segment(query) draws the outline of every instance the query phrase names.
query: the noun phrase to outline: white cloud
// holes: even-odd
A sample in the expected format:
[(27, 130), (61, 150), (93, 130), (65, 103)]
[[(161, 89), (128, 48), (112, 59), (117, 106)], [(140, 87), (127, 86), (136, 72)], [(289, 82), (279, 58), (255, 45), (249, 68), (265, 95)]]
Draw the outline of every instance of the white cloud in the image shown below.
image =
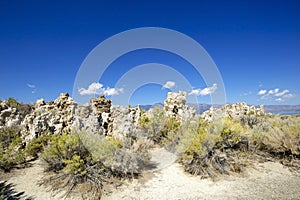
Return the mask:
[(36, 88), (36, 86), (32, 84), (27, 83), (27, 86), (32, 89)]
[(282, 97), (286, 99), (295, 97), (295, 95), (291, 94), (286, 94)]
[(281, 92), (280, 92), (273, 94), (277, 97), (283, 96), (284, 95), (290, 91), (286, 89)]
[(269, 90), (268, 94), (272, 94), (270, 95), (275, 94), (279, 92), (279, 88), (277, 88), (273, 90)]
[(163, 86), (162, 88), (165, 89), (170, 89), (174, 87), (175, 86), (175, 82), (171, 81), (167, 81)]
[(247, 91), (249, 92), (245, 92), (242, 94), (239, 95), (241, 96), (247, 96), (252, 94), (252, 91)]
[(267, 90), (260, 90), (258, 93), (258, 95), (265, 95), (267, 92)]
[(267, 90), (261, 90), (256, 94), (259, 95), (260, 95), (262, 100), (274, 100), (278, 102), (283, 102), (288, 99), (294, 97), (294, 95), (290, 93), (290, 91), (286, 89), (280, 92), (280, 89), (278, 88), (276, 88), (267, 92)]
[(31, 90), (32, 95), (33, 94), (36, 93), (36, 86), (33, 84), (26, 83), (28, 84), (26, 84), (28, 88), (29, 87)]
[(104, 94), (110, 96), (112, 96), (119, 95), (119, 94), (124, 92), (124, 89), (122, 88), (108, 88), (104, 90)]
[(202, 89), (198, 88), (200, 89), (193, 89), (189, 94), (189, 95), (204, 96), (214, 93), (217, 89), (217, 84), (215, 83), (210, 87), (209, 87)]
[(83, 88), (81, 88), (78, 90), (81, 96), (82, 95), (92, 95), (99, 94), (103, 93), (103, 85), (99, 83), (93, 82), (95, 83), (91, 83), (88, 87), (87, 89)]
[(104, 89), (103, 84), (94, 82), (89, 85), (87, 89), (83, 88), (81, 88), (78, 90), (80, 95), (89, 95), (104, 94), (110, 96), (114, 96), (124, 92), (124, 89), (122, 88), (105, 88)]

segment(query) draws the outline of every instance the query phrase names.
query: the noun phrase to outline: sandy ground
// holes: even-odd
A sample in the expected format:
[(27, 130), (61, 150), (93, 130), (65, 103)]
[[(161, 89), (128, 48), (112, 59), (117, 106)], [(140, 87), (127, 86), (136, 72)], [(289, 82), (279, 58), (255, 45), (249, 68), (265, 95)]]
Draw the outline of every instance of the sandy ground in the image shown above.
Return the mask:
[[(202, 179), (185, 173), (180, 165), (175, 162), (176, 156), (162, 149), (156, 149), (152, 151), (152, 161), (157, 166), (146, 171), (140, 179), (129, 181), (117, 189), (112, 190), (103, 196), (103, 199), (183, 199), (274, 199), (300, 199), (300, 176), (289, 171), (289, 169), (278, 163), (270, 162), (254, 164), (254, 167), (248, 168), (243, 175), (223, 176), (218, 181), (213, 181), (209, 179)], [(43, 169), (39, 161), (35, 161), (31, 167), (14, 172), (14, 176), (8, 179), (7, 183), (11, 183), (16, 191), (21, 192), (25, 192), (20, 199), (25, 199), (29, 197), (40, 200), (51, 199), (55, 200), (61, 198), (62, 193), (55, 196), (44, 187), (38, 185), (39, 180), (43, 177)], [(71, 199), (82, 199), (78, 196), (71, 197)]]
[(287, 168), (280, 164), (271, 162), (253, 164), (256, 167), (248, 168), (243, 175), (227, 176), (222, 176), (220, 180), (214, 181), (210, 179), (201, 179), (186, 173), (178, 163), (174, 163), (176, 157), (162, 149), (159, 149), (152, 152), (152, 159), (154, 162), (158, 162), (158, 168), (145, 173), (143, 178), (131, 182), (122, 186), (117, 190), (103, 197), (103, 199), (174, 199), (178, 200), (189, 199), (253, 199), (300, 199), (300, 177), (290, 172)]
[[(15, 192), (16, 193), (23, 193), (25, 194), (21, 195), (19, 199), (27, 199), (48, 200), (52, 200), (63, 199), (64, 192), (54, 193), (49, 190), (51, 189), (44, 186), (40, 186), (39, 183), (42, 179), (44, 175), (44, 169), (40, 160), (35, 160), (37, 161), (32, 162), (32, 166), (30, 167), (19, 170), (16, 170), (12, 172), (12, 177), (8, 179), (7, 184), (11, 184), (12, 185)], [(80, 199), (82, 198), (72, 196), (72, 199)]]

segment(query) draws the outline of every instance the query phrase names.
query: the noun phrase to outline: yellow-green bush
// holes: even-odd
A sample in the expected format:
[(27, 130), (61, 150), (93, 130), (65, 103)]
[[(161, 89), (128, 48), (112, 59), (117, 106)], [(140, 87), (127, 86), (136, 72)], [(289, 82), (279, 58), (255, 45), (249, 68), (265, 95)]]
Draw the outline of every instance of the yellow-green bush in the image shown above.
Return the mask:
[(121, 142), (111, 137), (85, 132), (57, 135), (52, 136), (48, 145), (42, 154), (42, 158), (46, 162), (48, 171), (56, 172), (51, 178), (44, 181), (50, 183), (54, 190), (58, 189), (64, 186), (68, 186), (70, 188), (81, 187), (88, 184), (92, 191), (96, 191), (95, 195), (99, 197), (102, 187), (105, 182), (110, 182), (112, 178), (125, 178), (134, 176), (140, 173), (141, 165), (145, 159), (144, 156), (144, 151), (140, 152), (142, 143), (136, 146), (137, 151), (133, 148), (128, 149), (123, 147)]
[(208, 128), (208, 124), (201, 120), (197, 120), (199, 121), (186, 121), (180, 128), (180, 142), (178, 146), (178, 148), (179, 152), (183, 153), (183, 157), (190, 158), (191, 158), (196, 154), (202, 154), (205, 147), (204, 148), (203, 143), (207, 138)]
[(11, 96), (7, 101), (7, 102), (9, 105), (10, 106), (16, 108), (18, 113), (23, 117), (31, 112), (32, 108), (32, 105), (28, 104), (24, 104), (19, 102), (13, 98)]
[(67, 134), (65, 133), (61, 135), (54, 135), (50, 140), (49, 144), (41, 155), (43, 160), (46, 161), (48, 170), (58, 172), (64, 168), (68, 162), (68, 161), (72, 160), (73, 156), (76, 155), (80, 156), (82, 158), (87, 158), (91, 156), (88, 151), (83, 144), (78, 134)]
[[(65, 194), (67, 195), (74, 189), (79, 189), (84, 186), (88, 186), (89, 191), (81, 191), (86, 194), (90, 193), (88, 196), (89, 198), (101, 196), (101, 189), (105, 181), (114, 175), (110, 167), (105, 165), (101, 160), (103, 157), (96, 159), (90, 151), (86, 147), (81, 138), (80, 134), (76, 133), (70, 134), (63, 133), (62, 135), (54, 135), (50, 140), (49, 144), (41, 155), (43, 160), (46, 162), (48, 171), (56, 172), (49, 177), (51, 178), (44, 179), (44, 183), (47, 183), (51, 185), (53, 190), (58, 190), (65, 187), (68, 187), (68, 192)], [(91, 143), (86, 143), (92, 145), (97, 145), (98, 148), (105, 148), (109, 146), (105, 144), (104, 139), (101, 144)], [(105, 156), (102, 154), (105, 151), (101, 152), (101, 156)]]
[(139, 125), (142, 127), (147, 127), (150, 121), (149, 117), (146, 115), (145, 111), (142, 111), (141, 113), (141, 117), (139, 119)]
[(181, 161), (187, 171), (193, 174), (201, 175), (203, 177), (209, 176), (213, 177), (218, 173), (228, 173), (231, 171), (236, 171), (240, 170), (243, 163), (240, 162), (238, 157), (243, 155), (239, 152), (246, 152), (248, 148), (248, 141), (245, 134), (245, 130), (238, 122), (228, 118), (223, 119), (221, 118), (213, 122), (209, 123), (200, 119), (195, 122), (186, 122), (181, 127), (180, 132), (178, 149), (181, 154)]
[[(180, 136), (178, 148), (181, 155), (181, 161), (187, 171), (193, 174), (198, 174), (204, 176), (213, 176), (217, 173), (228, 173), (231, 171), (238, 172), (242, 170), (244, 166), (250, 163), (252, 158), (262, 158), (270, 156), (274, 159), (280, 159), (283, 163), (293, 167), (297, 166), (299, 169), (300, 163), (300, 116), (267, 115), (259, 117), (256, 122), (251, 125), (236, 121), (230, 118), (222, 118), (216, 119), (212, 122), (208, 123), (201, 120), (198, 122), (187, 122), (181, 126), (179, 133)], [(259, 156), (250, 156), (254, 154)]]
[(10, 97), (11, 98), (7, 99), (7, 103), (12, 107), (17, 107), (22, 103), (20, 103), (16, 100), (14, 98)]
[(212, 135), (217, 136), (218, 140), (217, 141), (219, 145), (227, 145), (228, 147), (232, 147), (241, 141), (243, 137), (247, 136), (247, 131), (239, 122), (232, 119), (228, 117), (224, 118), (221, 118), (217, 120), (210, 124), (209, 134)]
[(93, 160), (96, 161), (102, 162), (108, 166), (109, 165), (113, 162), (114, 155), (117, 149), (118, 148), (122, 147), (122, 142), (118, 141), (113, 137), (106, 137), (102, 135), (86, 132), (80, 132), (79, 135), (80, 139), (91, 155)]
[(42, 152), (45, 147), (47, 146), (48, 142), (51, 138), (53, 136), (51, 132), (47, 132), (43, 134), (40, 135), (42, 136), (32, 139), (26, 146), (25, 151), (25, 155), (28, 157), (32, 157), (34, 159), (38, 158), (38, 154)]
[(79, 155), (75, 154), (76, 155), (73, 155), (71, 159), (66, 159), (64, 160), (64, 164), (66, 165), (63, 169), (64, 172), (70, 174), (76, 175), (78, 174), (83, 175), (87, 173), (87, 171), (85, 169), (84, 161)]
[(257, 149), (265, 151), (277, 155), (283, 155), (290, 156), (288, 155), (300, 156), (300, 116), (294, 115), (296, 116), (275, 116), (270, 117), (265, 117), (263, 121), (259, 124), (253, 127), (254, 128), (250, 131), (252, 138), (253, 143)]
[(146, 131), (147, 131), (149, 135), (148, 137), (157, 143), (159, 143), (161, 140), (163, 136), (162, 133), (163, 135), (162, 131), (164, 127), (164, 122), (166, 117), (163, 109), (159, 107), (154, 107), (151, 113), (151, 117), (149, 117), (149, 121), (146, 125)]
[(163, 109), (159, 107), (155, 107), (151, 112), (150, 116), (142, 115), (142, 117), (140, 120), (140, 125), (145, 129), (148, 134), (148, 138), (149, 138), (155, 142), (155, 143), (164, 145), (168, 145), (174, 141), (175, 139), (176, 141), (177, 134), (180, 126), (180, 122), (173, 117), (169, 116), (166, 116), (166, 115)]

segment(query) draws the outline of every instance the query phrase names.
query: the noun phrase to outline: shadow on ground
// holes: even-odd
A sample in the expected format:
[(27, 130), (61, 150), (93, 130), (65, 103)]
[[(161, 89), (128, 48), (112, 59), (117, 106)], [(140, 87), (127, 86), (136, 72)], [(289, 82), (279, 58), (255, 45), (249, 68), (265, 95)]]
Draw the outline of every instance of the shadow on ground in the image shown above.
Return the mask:
[(26, 198), (24, 190), (23, 192), (19, 192), (15, 191), (14, 186), (14, 185), (10, 183), (8, 185), (7, 181), (1, 181), (0, 184), (0, 200), (18, 200), (22, 199), (29, 200), (33, 200), (33, 197), (27, 197)]

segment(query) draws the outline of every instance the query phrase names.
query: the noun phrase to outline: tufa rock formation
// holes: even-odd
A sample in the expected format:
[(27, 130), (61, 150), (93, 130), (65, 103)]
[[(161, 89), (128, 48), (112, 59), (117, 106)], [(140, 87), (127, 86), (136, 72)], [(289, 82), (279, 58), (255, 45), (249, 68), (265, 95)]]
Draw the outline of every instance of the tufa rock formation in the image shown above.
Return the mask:
[(164, 109), (166, 113), (167, 116), (173, 117), (178, 120), (185, 120), (190, 119), (194, 117), (196, 112), (195, 109), (186, 105), (186, 92), (178, 91), (180, 92), (168, 92), (167, 98), (164, 102)]
[(0, 103), (0, 128), (7, 127), (15, 126), (20, 124), (22, 119), (21, 116), (17, 110), (17, 108), (11, 107), (8, 103), (7, 101), (3, 101), (1, 102)]
[(55, 134), (59, 134), (63, 132), (70, 132), (72, 125), (74, 121), (74, 116), (77, 105), (72, 98), (70, 98), (68, 93), (63, 93), (53, 102), (45, 103), (44, 99), (37, 100), (33, 107), (34, 109), (30, 114), (26, 115), (24, 119), (21, 124), (21, 133), (26, 143), (27, 142), (38, 136), (48, 130)]
[(138, 131), (139, 125), (139, 120), (141, 116), (142, 111), (140, 107), (141, 106), (133, 107), (128, 107), (116, 106), (112, 106), (112, 110), (113, 126), (113, 133), (115, 137), (121, 140), (123, 138), (129, 135), (129, 134), (133, 134)]
[[(140, 133), (139, 121), (142, 114), (142, 110), (139, 106), (135, 107), (131, 107), (113, 106), (110, 99), (106, 99), (103, 94), (96, 98), (92, 98), (89, 104), (83, 105), (79, 105), (70, 97), (68, 93), (63, 93), (53, 102), (47, 102), (43, 99), (38, 99), (34, 105), (21, 104), (16, 102), (10, 103), (7, 101), (0, 102), (0, 128), (15, 126), (20, 126), (20, 132), (23, 139), (26, 143), (34, 138), (38, 137), (42, 134), (49, 131), (55, 134), (60, 134), (64, 132), (79, 131), (85, 131), (98, 134), (111, 136), (112, 135), (121, 140), (129, 135)], [(208, 111), (204, 112), (201, 117), (206, 120), (211, 121), (218, 117), (229, 117), (238, 120), (251, 126), (257, 122), (258, 116), (263, 116), (265, 113), (263, 106), (257, 108), (253, 106), (249, 106), (244, 103), (238, 103), (230, 105), (226, 105), (219, 109), (211, 107)], [(167, 116), (173, 117), (177, 120), (181, 121), (195, 119), (195, 109), (186, 105), (186, 92), (169, 92), (167, 98), (164, 102), (164, 110)], [(144, 114), (151, 115), (151, 109)]]
[(113, 128), (113, 124), (112, 123), (113, 119), (111, 117), (111, 100), (104, 97), (104, 95), (100, 95), (100, 96), (96, 98), (92, 98), (90, 102), (94, 113), (95, 113), (98, 119), (98, 121), (101, 127), (103, 127), (104, 134), (107, 135), (112, 135)]
[(242, 102), (243, 103), (229, 104), (225, 105), (221, 108), (219, 109), (212, 107), (208, 110), (203, 113), (202, 113), (201, 117), (205, 120), (209, 121), (213, 121), (215, 118), (224, 117), (229, 117), (236, 120), (242, 120), (246, 117), (252, 116), (255, 117), (259, 116), (263, 116), (266, 114), (263, 106), (261, 105), (258, 109), (254, 106), (248, 106), (246, 103)]
[(131, 107), (126, 108), (121, 106), (112, 106), (110, 99), (106, 99), (103, 94), (96, 98), (92, 98), (89, 104), (83, 105), (79, 105), (70, 97), (68, 93), (63, 93), (53, 102), (48, 102), (46, 103), (44, 99), (37, 100), (35, 104), (30, 107), (29, 111), (25, 116), (16, 108), (9, 105), (7, 101), (0, 102), (0, 128), (14, 126), (20, 126), (21, 130), (20, 132), (24, 142), (27, 143), (34, 138), (38, 137), (42, 134), (49, 131), (54, 134), (60, 134), (64, 132), (70, 133), (72, 131), (85, 131), (105, 135), (113, 135), (117, 138), (121, 139), (125, 136), (130, 134), (136, 130), (138, 126), (138, 122), (141, 115), (141, 111), (140, 107), (131, 108)]

